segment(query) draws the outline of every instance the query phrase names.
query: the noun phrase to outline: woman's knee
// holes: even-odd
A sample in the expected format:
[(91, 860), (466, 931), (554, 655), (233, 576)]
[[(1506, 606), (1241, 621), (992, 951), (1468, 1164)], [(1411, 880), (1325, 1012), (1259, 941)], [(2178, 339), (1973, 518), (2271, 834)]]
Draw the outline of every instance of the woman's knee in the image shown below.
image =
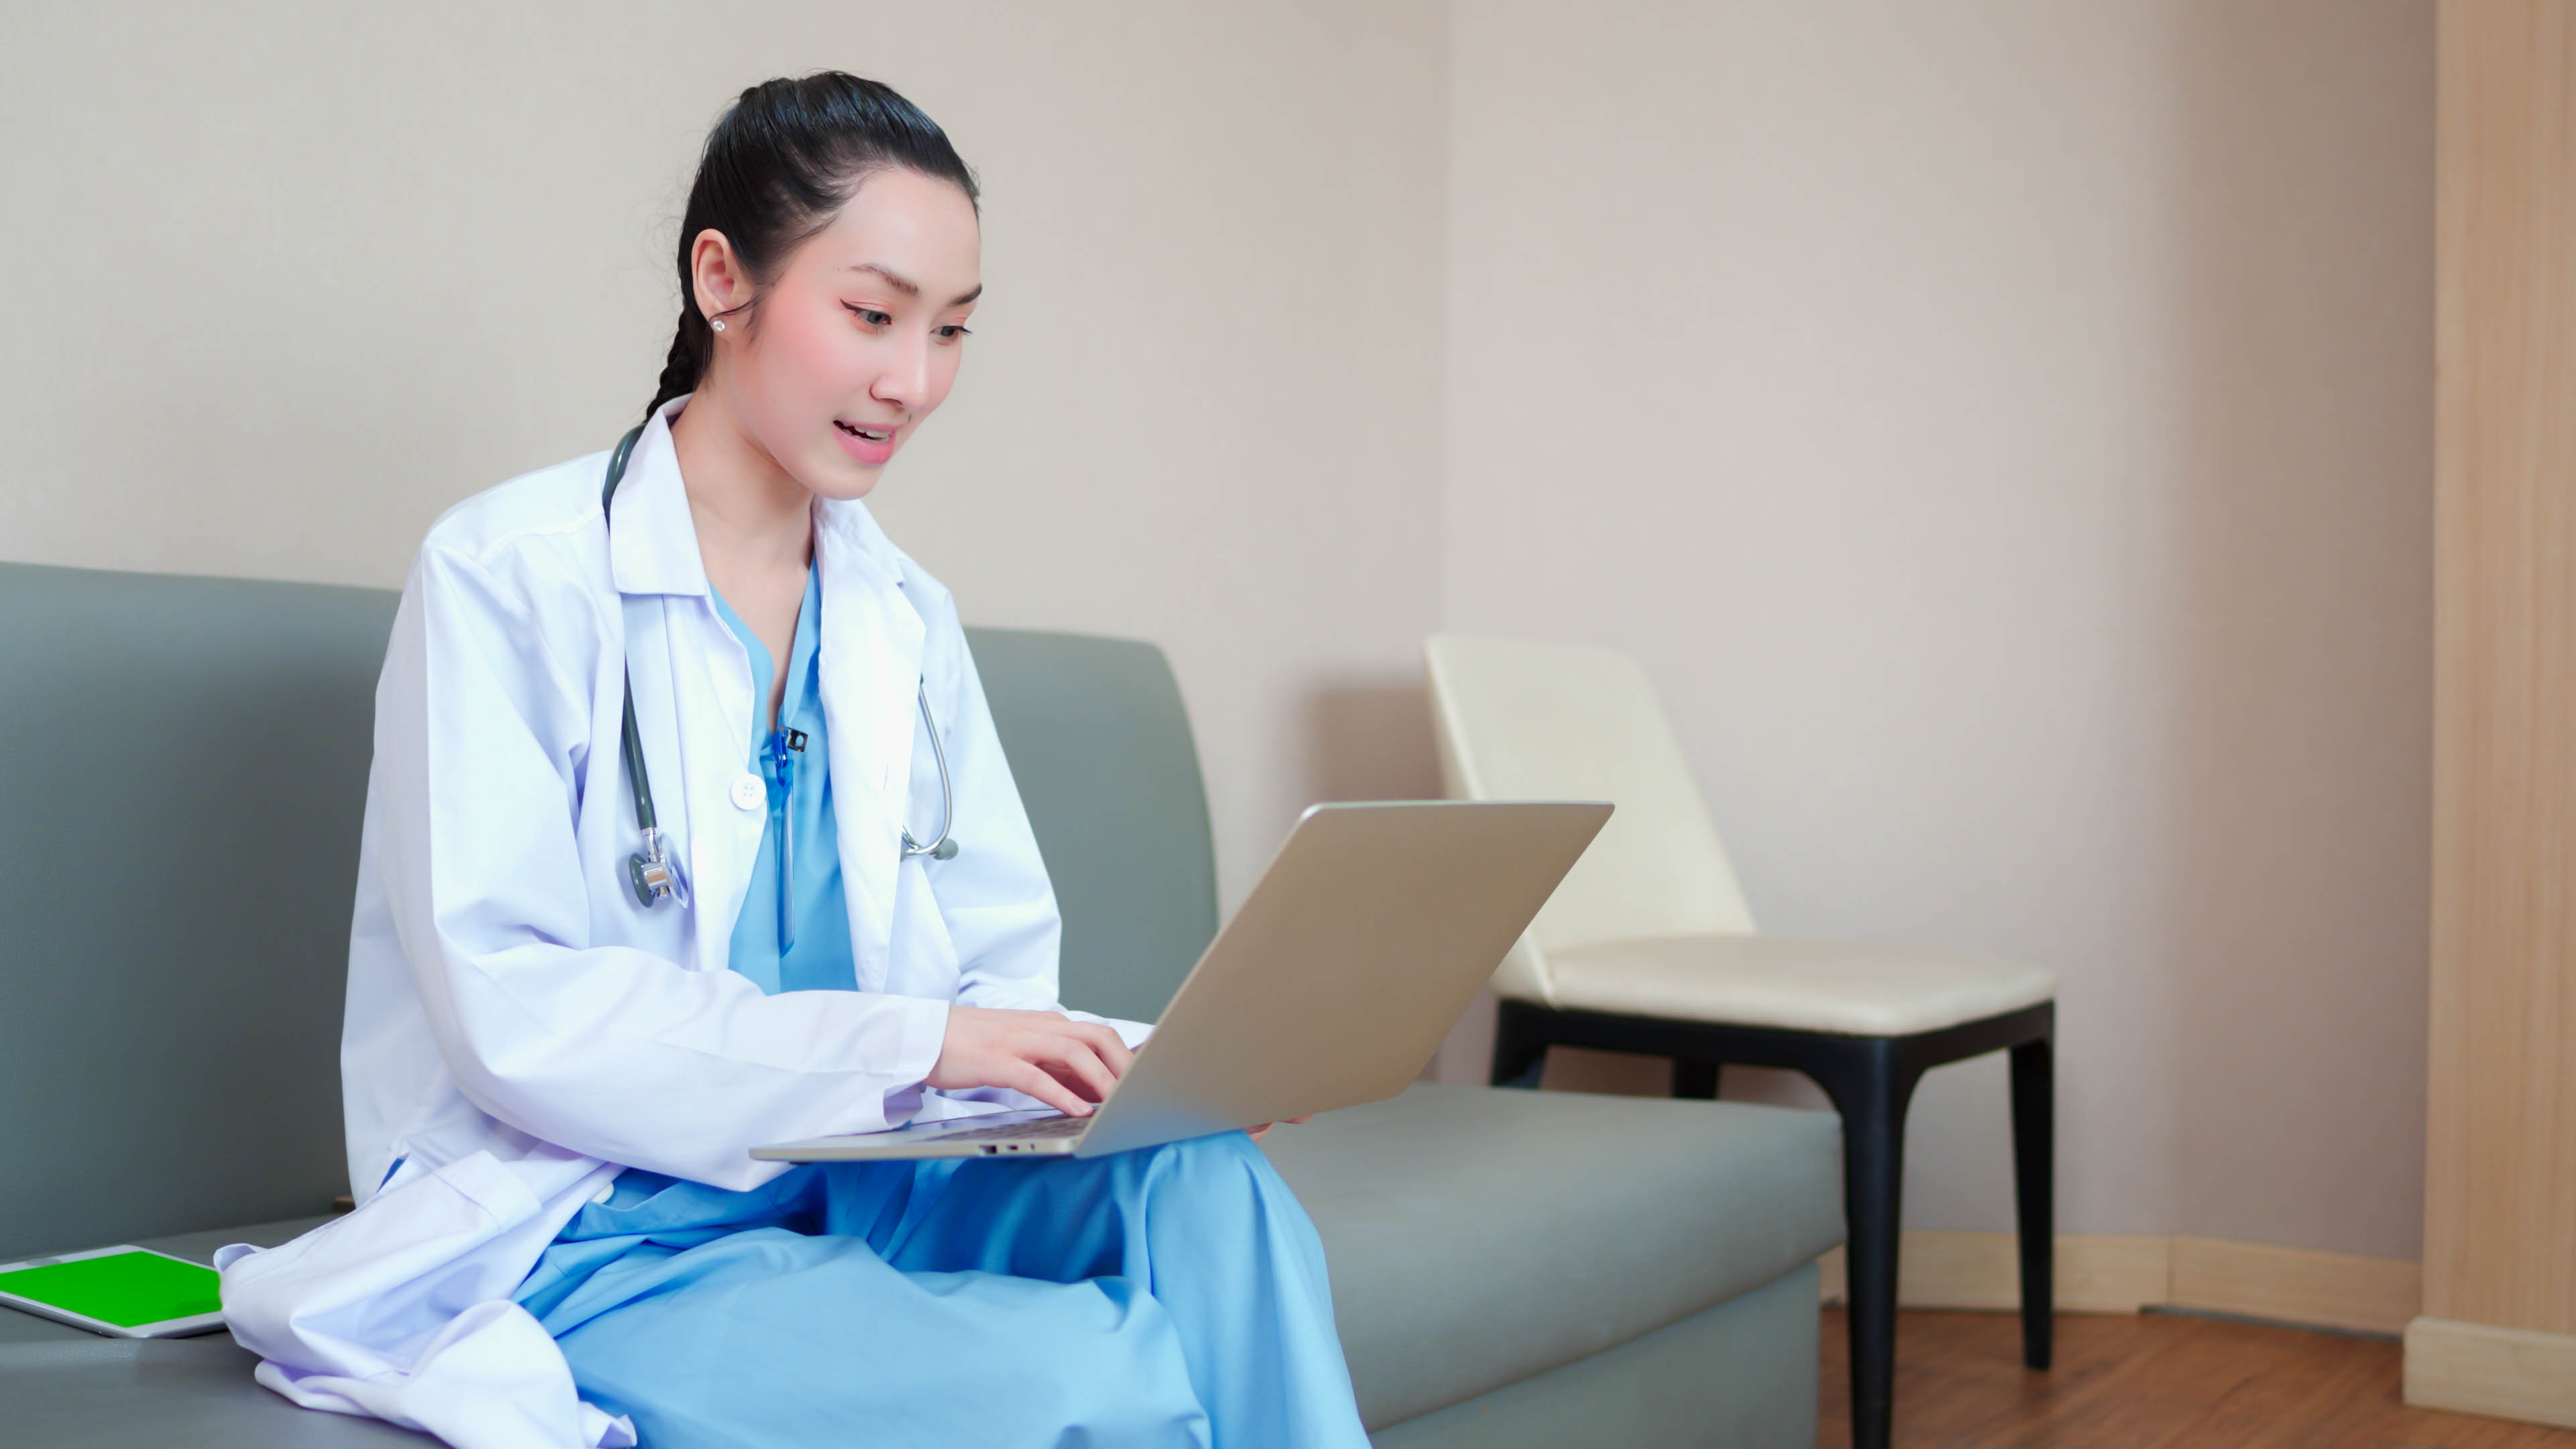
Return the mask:
[(1145, 1151), (1144, 1178), (1149, 1190), (1165, 1200), (1178, 1197), (1201, 1203), (1253, 1203), (1289, 1194), (1264, 1155), (1245, 1133), (1236, 1131), (1172, 1143)]

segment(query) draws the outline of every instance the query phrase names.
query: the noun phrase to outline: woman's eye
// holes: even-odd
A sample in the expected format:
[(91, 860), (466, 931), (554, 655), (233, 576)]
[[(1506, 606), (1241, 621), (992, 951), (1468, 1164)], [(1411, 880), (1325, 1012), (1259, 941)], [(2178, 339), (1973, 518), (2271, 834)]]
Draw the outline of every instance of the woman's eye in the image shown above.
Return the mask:
[(950, 324), (933, 329), (942, 339), (952, 341), (971, 334), (970, 330), (961, 324)]
[(878, 327), (889, 325), (893, 320), (890, 314), (879, 310), (866, 308), (845, 303), (845, 308), (868, 325)]

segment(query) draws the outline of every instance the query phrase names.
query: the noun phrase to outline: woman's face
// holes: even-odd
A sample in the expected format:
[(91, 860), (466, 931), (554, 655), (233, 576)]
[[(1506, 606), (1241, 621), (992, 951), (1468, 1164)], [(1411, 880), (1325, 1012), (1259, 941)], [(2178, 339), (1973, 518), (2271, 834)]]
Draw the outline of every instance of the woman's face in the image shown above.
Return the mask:
[[(865, 497), (884, 466), (950, 392), (962, 355), (966, 322), (980, 293), (980, 232), (973, 205), (958, 186), (908, 170), (890, 168), (867, 177), (828, 225), (797, 248), (751, 309), (729, 317), (709, 379), (746, 439), (810, 492), (833, 500)], [(695, 272), (701, 309), (711, 317), (748, 299), (751, 289), (729, 247), (710, 231), (698, 240)]]

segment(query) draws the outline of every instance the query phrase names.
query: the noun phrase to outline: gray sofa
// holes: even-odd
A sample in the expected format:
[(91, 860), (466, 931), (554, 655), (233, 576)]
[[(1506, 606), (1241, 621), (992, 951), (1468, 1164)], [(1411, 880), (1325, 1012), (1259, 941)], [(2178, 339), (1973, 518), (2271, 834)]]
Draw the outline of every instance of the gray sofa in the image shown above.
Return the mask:
[[(320, 1220), (345, 1190), (335, 1055), (374, 683), (395, 600), (381, 591), (0, 565), (0, 1261), (128, 1240), (203, 1258), (225, 1241), (280, 1242)], [(1749, 1106), (1430, 1086), (1272, 1135), (1269, 1152), (1317, 1221), (1328, 1248), (1339, 1324), (1368, 1426), (1382, 1446), (1813, 1445), (1817, 1402), (1817, 1256), (1842, 1238), (1838, 1133), (1832, 1116)], [(1067, 918), (1063, 992), (1070, 1003), (1129, 1017), (1154, 1016), (1217, 924), (1205, 801), (1185, 714), (1167, 665), (1151, 645), (1076, 636), (981, 629), (972, 642)], [(224, 1336), (142, 1343), (110, 1340), (0, 1309), (0, 1441), (13, 1446), (313, 1446), (427, 1441), (386, 1425), (296, 1410), (251, 1382), (251, 1358)]]

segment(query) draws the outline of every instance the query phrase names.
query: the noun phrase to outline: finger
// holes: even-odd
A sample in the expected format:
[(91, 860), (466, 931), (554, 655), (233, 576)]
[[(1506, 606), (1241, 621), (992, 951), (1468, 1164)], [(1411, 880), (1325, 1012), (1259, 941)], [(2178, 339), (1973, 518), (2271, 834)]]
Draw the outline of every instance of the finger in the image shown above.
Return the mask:
[(1052, 1075), (1091, 1101), (1103, 1101), (1113, 1089), (1117, 1080), (1107, 1066), (1083, 1042), (1055, 1037), (1033, 1052), (1033, 1058)]
[(1093, 1109), (1062, 1084), (1036, 1065), (1023, 1061), (1015, 1061), (997, 1075), (1000, 1079), (993, 1084), (1012, 1088), (1038, 1099), (1070, 1117), (1088, 1116)]
[(1115, 1029), (1095, 1023), (1077, 1023), (1087, 1028), (1085, 1039), (1115, 1077), (1122, 1078), (1134, 1059), (1134, 1054), (1126, 1045)]
[(1274, 1124), (1265, 1123), (1246, 1130), (1251, 1140), (1258, 1143), (1270, 1132)]
[(1311, 1121), (1314, 1114), (1310, 1113), (1287, 1119), (1289, 1125), (1303, 1125)]
[(1108, 1068), (1114, 1078), (1122, 1076), (1134, 1057), (1114, 1029), (1095, 1023), (1073, 1021), (1069, 1018), (1061, 1018), (1052, 1026), (1068, 1038), (1079, 1041)]

